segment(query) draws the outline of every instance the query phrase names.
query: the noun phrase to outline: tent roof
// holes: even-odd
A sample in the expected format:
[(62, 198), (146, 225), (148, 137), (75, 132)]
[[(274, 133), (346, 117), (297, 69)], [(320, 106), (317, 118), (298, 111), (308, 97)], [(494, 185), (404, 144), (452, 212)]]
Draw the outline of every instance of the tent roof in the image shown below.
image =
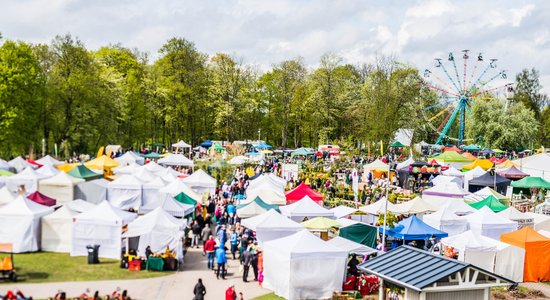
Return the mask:
[(443, 238), (442, 241), (443, 245), (451, 246), (461, 251), (470, 250), (482, 252), (496, 252), (497, 248), (495, 244), (490, 241), (492, 239), (475, 233), (469, 230), (460, 234), (448, 237)]
[(189, 159), (185, 156), (182, 154), (170, 154), (158, 160), (158, 164), (162, 165), (171, 166), (194, 166), (194, 165), (193, 161)]
[(142, 187), (145, 189), (159, 189), (165, 187), (166, 185), (165, 181), (160, 177), (156, 177), (156, 178), (148, 182), (144, 183)]
[(61, 172), (58, 169), (51, 165), (43, 165), (43, 166), (36, 170), (36, 173), (43, 175), (45, 177), (51, 177)]
[(488, 224), (495, 224), (499, 225), (504, 224), (517, 224), (517, 222), (510, 220), (498, 215), (489, 208), (484, 206), (477, 211), (473, 213), (466, 216), (465, 217), (468, 221), (470, 223), (487, 225)]
[(176, 234), (184, 225), (186, 221), (181, 219), (177, 219), (164, 210), (162, 207), (159, 207), (144, 215), (139, 217), (128, 224), (128, 229), (126, 233), (124, 233), (123, 237), (135, 237), (143, 235), (150, 233), (154, 231), (160, 231), (164, 233), (172, 233)]
[(191, 145), (188, 144), (182, 140), (181, 140), (176, 143), (172, 144), (172, 147), (175, 148), (191, 148)]
[(294, 203), (285, 206), (281, 206), (280, 209), (282, 214), (288, 216), (323, 216), (332, 217), (335, 215), (331, 211), (318, 204), (317, 202), (313, 201), (310, 197), (306, 195), (303, 199)]
[(305, 228), (316, 230), (329, 230), (332, 228), (337, 228), (339, 227), (339, 223), (333, 219), (331, 219), (324, 217), (316, 217), (311, 219), (310, 219), (301, 223)]
[(202, 197), (196, 193), (188, 186), (180, 180), (178, 179), (170, 183), (163, 188), (159, 189), (159, 192), (162, 193), (168, 194), (174, 197), (179, 195), (179, 194), (183, 193), (190, 197), (192, 199), (198, 202), (202, 200)]
[(58, 174), (54, 176), (40, 181), (40, 185), (59, 186), (64, 186), (75, 185), (79, 183), (84, 182), (84, 180), (82, 179), (71, 176), (66, 173), (62, 172), (59, 172)]
[(55, 210), (53, 208), (43, 205), (37, 203), (20, 195), (15, 199), (15, 200), (0, 208), (0, 215), (7, 216), (11, 215), (24, 216), (43, 216), (51, 213)]
[(474, 161), (478, 159), (478, 158), (469, 152), (465, 152), (461, 154), (462, 156), (471, 160), (472, 161)]
[(357, 224), (364, 224), (361, 222), (356, 220), (345, 218), (339, 218), (335, 220), (338, 222), (340, 228), (342, 228), (350, 226)]
[(408, 159), (404, 161), (397, 164), (397, 169), (399, 170), (407, 167), (414, 163), (416, 161), (411, 157), (408, 158)]
[(481, 149), (478, 145), (474, 144), (470, 144), (470, 145), (465, 146), (464, 145), (463, 150), (468, 151), (477, 151)]
[(501, 241), (523, 248), (526, 248), (526, 243), (539, 242), (548, 242), (550, 247), (550, 239), (542, 235), (529, 226), (524, 227), (515, 231), (507, 233), (501, 235)]
[(138, 171), (141, 167), (140, 165), (134, 162), (131, 162), (127, 165), (122, 165), (112, 169), (113, 173), (118, 175), (123, 174), (131, 174)]
[(476, 160), (469, 164), (462, 166), (462, 169), (465, 170), (471, 170), (479, 166), (480, 167), (485, 170), (488, 170), (493, 167), (493, 163), (488, 159), (476, 159)]
[(69, 207), (67, 205), (63, 205), (53, 213), (43, 217), (44, 220), (70, 220), (71, 223), (73, 221), (72, 220), (75, 216), (79, 214), (79, 212), (73, 210)]
[(72, 211), (79, 212), (79, 213), (87, 211), (95, 207), (95, 204), (80, 199), (76, 199), (74, 200), (69, 202), (64, 205), (71, 209)]
[(330, 209), (330, 211), (334, 213), (334, 216), (338, 219), (354, 213), (359, 211), (359, 210), (354, 208), (342, 205), (340, 205), (336, 207)]
[(463, 152), (463, 150), (462, 150), (455, 145), (452, 145), (452, 147), (444, 147), (443, 150), (446, 151), (453, 151), (459, 153)]
[(32, 165), (20, 156), (18, 156), (13, 159), (7, 162), (12, 168), (16, 169), (17, 172), (21, 172), (23, 170), (28, 167), (32, 167)]
[(405, 214), (415, 214), (429, 212), (436, 212), (439, 208), (428, 203), (418, 196), (413, 199), (406, 202), (399, 204), (395, 204), (393, 212)]
[(103, 176), (92, 171), (87, 167), (84, 165), (80, 164), (76, 166), (71, 170), (67, 173), (70, 175), (77, 178), (88, 179), (95, 179), (102, 178)]
[(15, 200), (17, 196), (10, 192), (7, 186), (3, 186), (5, 187), (0, 188), (0, 205), (7, 204)]
[(86, 221), (93, 223), (98, 222), (108, 222), (116, 224), (121, 226), (130, 222), (138, 216), (133, 213), (127, 212), (113, 206), (107, 201), (103, 201), (88, 211), (82, 213), (76, 217), (77, 220), (81, 220)]
[(269, 205), (259, 199), (261, 198), (255, 198), (257, 199), (244, 204), (239, 205), (237, 208), (237, 215), (241, 218), (248, 218), (260, 215), (265, 212), (266, 212), (271, 209), (276, 210), (278, 211), (279, 209), (277, 205)]
[(255, 177), (254, 179), (250, 180), (248, 188), (249, 189), (251, 190), (261, 186), (266, 185), (273, 186), (274, 188), (284, 190), (284, 189), (286, 185), (286, 180), (285, 180), (280, 177), (279, 177), (272, 173), (265, 173), (267, 174), (262, 174)]
[(272, 209), (279, 211), (279, 205), (269, 204), (263, 201), (260, 197), (257, 197), (251, 201), (249, 201), (245, 203), (237, 205), (237, 211), (239, 214), (240, 216), (239, 210), (241, 210), (247, 207), (248, 206), (255, 204), (265, 209), (265, 211)]
[(496, 165), (497, 168), (503, 168), (516, 167), (516, 168), (520, 167), (520, 165), (510, 160), (507, 160), (503, 162)]
[(431, 181), (434, 187), (435, 186), (442, 184), (454, 183), (461, 184), (463, 183), (463, 181), (460, 177), (443, 175), (438, 175)]
[(122, 155), (113, 159), (122, 165), (125, 164), (129, 164), (139, 162), (143, 163), (145, 160), (144, 158), (132, 151), (127, 151)]
[(12, 176), (6, 178), (6, 180), (16, 180), (21, 179), (38, 180), (49, 176), (38, 173), (31, 167), (29, 166), (20, 172)]
[(241, 165), (245, 163), (249, 159), (245, 156), (236, 156), (232, 158), (226, 163), (233, 165)]
[(396, 141), (392, 143), (388, 146), (390, 147), (403, 148), (404, 146), (401, 142), (397, 141)]
[(488, 186), (487, 186), (482, 189), (474, 193), (474, 195), (481, 196), (484, 198), (491, 195), (498, 199), (499, 200), (507, 200), (507, 197), (497, 192), (490, 187)]
[(364, 171), (367, 172), (373, 170), (388, 171), (389, 165), (385, 163), (378, 159), (364, 166)]
[(473, 207), (473, 208), (480, 209), (483, 207), (487, 207), (492, 210), (492, 211), (497, 213), (506, 210), (508, 207), (500, 202), (495, 196), (491, 195), (489, 195), (484, 199), (478, 202), (476, 202), (469, 205)]
[(530, 175), (524, 172), (523, 172), (514, 166), (511, 166), (511, 167), (503, 169), (497, 169), (497, 174), (499, 174), (501, 176), (511, 179), (520, 179), (528, 176)]
[(105, 155), (96, 158), (85, 163), (85, 166), (91, 169), (99, 169), (101, 170), (114, 168), (120, 164), (116, 161)]
[(142, 185), (142, 182), (133, 175), (126, 175), (126, 174), (119, 177), (113, 181), (108, 183), (108, 188), (116, 188), (135, 189), (141, 189)]
[(550, 180), (550, 154), (546, 153), (542, 153), (534, 155), (515, 160), (513, 162), (519, 165), (520, 170), (529, 174), (532, 176), (539, 176), (539, 177), (543, 176), (545, 179)]
[(529, 176), (517, 181), (512, 182), (511, 185), (512, 187), (521, 188), (541, 188), (550, 189), (550, 182), (549, 182), (545, 180), (540, 177), (535, 177)]
[(433, 158), (434, 159), (439, 163), (461, 162), (471, 162), (471, 159), (465, 157), (459, 154), (458, 152), (454, 151), (446, 151)]
[(488, 172), (486, 172), (486, 173), (469, 181), (469, 185), (480, 186), (493, 186), (496, 182), (496, 185), (509, 185), (511, 181), (508, 179), (497, 174), (493, 175), (492, 175)]
[(442, 174), (447, 176), (462, 177), (464, 176), (464, 173), (457, 169), (452, 166), (450, 166), (448, 170), (442, 171)]
[(291, 156), (303, 156), (312, 155), (316, 153), (314, 151), (310, 151), (310, 149), (301, 147), (303, 148), (299, 148), (291, 152)]
[(27, 196), (27, 198), (39, 204), (51, 207), (56, 205), (56, 200), (45, 195), (37, 191), (36, 191), (31, 194)]
[(192, 187), (197, 186), (211, 188), (216, 188), (217, 184), (216, 179), (211, 176), (201, 169), (199, 169), (193, 173), (189, 176), (181, 180), (184, 182), (184, 183)]
[(53, 166), (57, 166), (65, 164), (65, 163), (54, 158), (49, 155), (47, 155), (35, 161), (38, 163), (44, 166), (47, 165)]
[(269, 204), (284, 205), (286, 204), (286, 199), (284, 195), (280, 195), (280, 194), (272, 190), (268, 189), (258, 189), (251, 191), (247, 191), (247, 199), (252, 200), (253, 200), (258, 197), (262, 199), (265, 202)]
[(425, 195), (445, 196), (452, 197), (461, 197), (469, 194), (469, 192), (468, 192), (463, 189), (457, 184), (453, 182), (449, 183), (446, 183), (435, 186), (428, 189), (424, 190), (422, 194)]
[(165, 170), (165, 168), (161, 166), (157, 163), (153, 161), (151, 161), (140, 168), (146, 169), (148, 171), (155, 173)]
[(498, 215), (508, 219), (511, 220), (533, 220), (534, 222), (534, 218), (526, 214), (521, 212), (511, 205), (510, 207), (497, 213)]
[(350, 240), (339, 236), (337, 236), (327, 241), (327, 243), (344, 250), (351, 254), (356, 254), (362, 256), (377, 253), (377, 250), (371, 248), (364, 245)]
[(382, 198), (375, 202), (371, 204), (365, 206), (359, 207), (359, 210), (363, 212), (375, 215), (384, 214), (385, 212), (385, 203), (387, 202), (387, 210), (390, 211), (395, 211), (396, 209), (394, 204), (386, 200), (386, 199), (387, 198), (383, 197)]
[(274, 248), (279, 253), (287, 253), (295, 257), (309, 256), (313, 254), (324, 254), (333, 253), (334, 255), (347, 256), (347, 251), (343, 250), (328, 243), (306, 230), (302, 230), (300, 231), (288, 236), (266, 242), (266, 247)]
[(182, 192), (174, 197), (174, 199), (181, 203), (196, 206), (198, 202), (198, 201), (194, 199), (190, 196), (185, 193)]
[(323, 196), (318, 192), (312, 189), (308, 185), (303, 182), (302, 183), (292, 190), (288, 191), (285, 196), (287, 200), (296, 201), (303, 200), (306, 196), (313, 200), (317, 201), (321, 201), (323, 200)]
[[(393, 228), (386, 228), (386, 234), (393, 237), (405, 240), (421, 240), (429, 238), (433, 235), (439, 238), (448, 236), (448, 234), (432, 227), (423, 222), (419, 218), (413, 215), (397, 223), (397, 225)], [(383, 232), (383, 227), (379, 227), (379, 232)]]
[(298, 223), (291, 220), (272, 209), (271, 209), (266, 212), (260, 215), (246, 219), (242, 220), (241, 223), (244, 226), (252, 230), (256, 231), (259, 229), (275, 231), (282, 230), (293, 230), (300, 231), (305, 229)]
[(191, 204), (182, 203), (170, 196), (166, 197), (161, 197), (157, 198), (150, 202), (140, 208), (140, 213), (146, 213), (152, 211), (157, 208), (160, 207), (167, 212), (172, 215), (178, 217), (184, 217), (188, 215), (193, 213), (195, 209), (195, 205)]
[(471, 179), (478, 177), (487, 173), (484, 169), (478, 166), (473, 169), (465, 172), (464, 171), (465, 176), (469, 177)]

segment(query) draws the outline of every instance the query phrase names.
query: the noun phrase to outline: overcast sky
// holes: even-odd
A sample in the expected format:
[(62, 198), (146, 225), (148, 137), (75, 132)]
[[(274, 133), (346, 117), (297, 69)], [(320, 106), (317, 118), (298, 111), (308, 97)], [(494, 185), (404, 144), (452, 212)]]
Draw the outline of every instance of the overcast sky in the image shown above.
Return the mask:
[(433, 66), (433, 57), (447, 57), (448, 52), (469, 49), (476, 53), (483, 52), (486, 58), (499, 58), (498, 66), (507, 70), (511, 77), (521, 69), (534, 67), (540, 70), (545, 92), (550, 93), (550, 1), (479, 1), (446, 1), (442, 0), (412, 1), (378, 1), (290, 0), (258, 1), (200, 0), (194, 1), (172, 0), (3, 0), (0, 9), (0, 31), (4, 38), (47, 44), (55, 35), (69, 33), (79, 38), (91, 49), (115, 43), (149, 52), (152, 58), (158, 57), (158, 50), (165, 41), (173, 36), (184, 37), (194, 42), (199, 50), (211, 54), (225, 52), (241, 58), (247, 63), (265, 69), (282, 60), (302, 56), (308, 65), (315, 66), (322, 54), (329, 52), (337, 53), (350, 63), (371, 62), (378, 55), (395, 55), (401, 60), (422, 69)]

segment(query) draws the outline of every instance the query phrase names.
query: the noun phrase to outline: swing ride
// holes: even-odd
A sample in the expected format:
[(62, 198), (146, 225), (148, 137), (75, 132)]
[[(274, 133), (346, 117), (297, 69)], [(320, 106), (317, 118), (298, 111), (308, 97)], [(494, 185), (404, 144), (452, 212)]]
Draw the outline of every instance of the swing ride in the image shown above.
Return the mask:
[[(459, 73), (457, 65), (457, 59), (453, 53), (449, 53), (446, 61), (436, 57), (433, 71), (429, 69), (425, 69), (422, 82), (423, 87), (427, 89), (428, 96), (421, 97), (420, 102), (422, 113), (427, 124), (437, 137), (436, 144), (440, 145), (451, 142), (460, 145), (469, 140), (465, 138), (466, 117), (472, 117), (471, 107), (474, 102), (496, 98), (499, 92), (512, 92), (512, 83), (493, 87), (494, 83), (507, 79), (506, 70), (497, 70), (497, 59), (485, 60), (481, 52), (475, 58), (474, 66), (469, 73), (468, 62), (470, 58), (469, 50), (462, 50), (463, 70)], [(481, 74), (477, 75), (479, 69)]]

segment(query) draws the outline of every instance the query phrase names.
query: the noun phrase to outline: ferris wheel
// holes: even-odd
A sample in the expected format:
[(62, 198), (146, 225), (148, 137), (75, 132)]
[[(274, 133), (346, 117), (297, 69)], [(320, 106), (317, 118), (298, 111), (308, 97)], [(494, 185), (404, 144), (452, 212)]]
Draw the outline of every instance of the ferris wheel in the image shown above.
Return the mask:
[[(427, 93), (420, 97), (420, 104), (423, 116), (429, 129), (437, 136), (436, 144), (440, 145), (446, 142), (455, 142), (459, 145), (468, 140), (465, 136), (466, 117), (472, 118), (471, 106), (475, 101), (479, 101), (497, 98), (502, 93), (513, 92), (512, 83), (503, 84), (500, 82), (507, 79), (506, 71), (497, 69), (497, 59), (486, 60), (481, 53), (474, 57), (473, 68), (467, 64), (471, 60), (469, 50), (462, 50), (462, 63), (451, 51), (446, 59), (436, 58), (433, 69), (425, 69), (423, 76), (422, 84)], [(463, 64), (462, 70), (460, 72), (456, 64)]]

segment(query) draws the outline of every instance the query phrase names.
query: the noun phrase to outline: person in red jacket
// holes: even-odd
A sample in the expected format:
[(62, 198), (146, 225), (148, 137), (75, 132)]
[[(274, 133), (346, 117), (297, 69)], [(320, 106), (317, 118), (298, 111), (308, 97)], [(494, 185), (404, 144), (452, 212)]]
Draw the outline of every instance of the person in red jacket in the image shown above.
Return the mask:
[(237, 294), (235, 290), (235, 286), (233, 285), (231, 285), (226, 291), (226, 293), (225, 300), (236, 300), (237, 298)]
[(210, 235), (208, 239), (205, 243), (204, 246), (203, 253), (207, 255), (207, 265), (208, 269), (214, 269), (214, 260), (215, 256), (216, 244), (214, 239), (212, 235)]

